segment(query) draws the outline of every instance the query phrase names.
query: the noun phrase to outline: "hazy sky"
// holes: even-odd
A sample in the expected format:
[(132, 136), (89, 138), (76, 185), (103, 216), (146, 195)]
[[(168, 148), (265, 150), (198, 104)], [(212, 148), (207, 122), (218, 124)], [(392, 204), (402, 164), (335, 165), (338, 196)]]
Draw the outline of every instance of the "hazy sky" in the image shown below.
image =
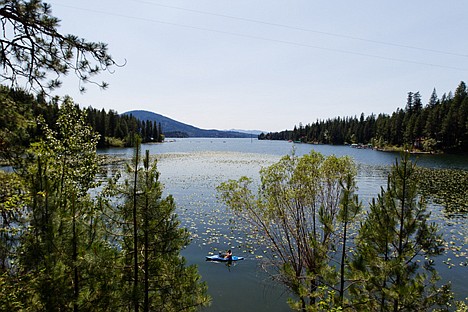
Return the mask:
[(75, 34), (91, 41), (100, 41), (108, 43), (110, 53), (118, 63), (127, 63), (123, 68), (115, 68), (114, 74), (105, 74), (97, 77), (110, 83), (109, 89), (103, 91), (92, 85), (88, 85), (88, 91), (82, 95), (78, 92), (78, 81), (70, 78), (58, 93), (71, 95), (81, 105), (115, 110), (120, 113), (136, 109), (149, 110), (204, 129), (256, 129), (268, 131), (279, 131), (292, 128), (301, 122), (305, 125), (318, 119), (376, 113), (392, 113), (396, 108), (405, 106), (407, 93), (419, 91), (425, 104), (435, 87), (439, 96), (455, 90), (460, 81), (468, 81), (468, 20), (466, 16), (468, 8), (465, 0), (324, 1), (300, 0), (141, 0), (52, 0), (53, 15), (61, 19), (61, 32)]

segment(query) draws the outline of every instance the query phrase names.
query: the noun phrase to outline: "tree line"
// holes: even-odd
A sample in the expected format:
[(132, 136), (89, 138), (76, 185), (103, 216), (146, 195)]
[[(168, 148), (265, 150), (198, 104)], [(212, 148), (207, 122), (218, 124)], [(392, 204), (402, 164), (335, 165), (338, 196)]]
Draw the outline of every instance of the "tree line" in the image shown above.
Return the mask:
[(142, 143), (161, 142), (164, 140), (164, 136), (161, 124), (155, 121), (147, 120), (140, 120), (131, 115), (119, 115), (116, 111), (112, 110), (107, 111), (103, 109), (100, 111), (91, 107), (86, 108), (87, 114), (87, 122), (100, 135), (100, 139), (98, 143), (98, 147), (118, 146), (132, 147), (136, 145), (133, 140), (134, 134), (138, 134), (142, 141)]
[(468, 152), (468, 91), (465, 83), (461, 81), (454, 93), (450, 92), (438, 98), (435, 88), (427, 104), (423, 105), (419, 92), (408, 92), (405, 109), (398, 109), (390, 115), (381, 113), (377, 116), (373, 114), (366, 117), (363, 113), (358, 117), (340, 117), (324, 120), (318, 120), (313, 123), (305, 125), (300, 124), (293, 129), (274, 133), (260, 134), (258, 139), (277, 140), (290, 140), (300, 142), (337, 145), (346, 144), (369, 144), (377, 148), (406, 147), (429, 152), (441, 151), (454, 152)]
[[(86, 123), (92, 127), (93, 131), (99, 134), (99, 138), (97, 144), (97, 148), (116, 146), (135, 147), (134, 135), (138, 133), (142, 143), (157, 142), (163, 142), (164, 136), (161, 124), (154, 121), (143, 121), (138, 119), (131, 115), (119, 114), (112, 109), (107, 111), (104, 109), (99, 110), (91, 107), (82, 109), (86, 114)], [(59, 113), (59, 107), (60, 99), (56, 98), (47, 101), (45, 97), (40, 95), (36, 96), (21, 89), (15, 89), (4, 86), (0, 86), (0, 96), (15, 103), (15, 109), (19, 110), (24, 115), (32, 119), (42, 116), (47, 124), (52, 130), (56, 130)], [(9, 107), (3, 107), (0, 119), (7, 119), (11, 113), (7, 111)], [(28, 134), (29, 139), (33, 139), (39, 134), (31, 132), (34, 128), (27, 128), (31, 130)], [(13, 126), (12, 130), (16, 129)]]

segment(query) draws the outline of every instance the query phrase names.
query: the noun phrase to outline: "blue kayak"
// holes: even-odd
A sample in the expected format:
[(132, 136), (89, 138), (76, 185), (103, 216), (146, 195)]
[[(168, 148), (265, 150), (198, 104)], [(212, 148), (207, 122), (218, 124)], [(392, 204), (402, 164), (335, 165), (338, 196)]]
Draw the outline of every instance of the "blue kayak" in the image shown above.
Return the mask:
[(206, 256), (206, 260), (209, 261), (218, 261), (222, 262), (235, 261), (244, 260), (244, 257), (237, 256), (233, 256), (230, 258), (226, 258), (222, 255), (214, 255), (210, 256)]

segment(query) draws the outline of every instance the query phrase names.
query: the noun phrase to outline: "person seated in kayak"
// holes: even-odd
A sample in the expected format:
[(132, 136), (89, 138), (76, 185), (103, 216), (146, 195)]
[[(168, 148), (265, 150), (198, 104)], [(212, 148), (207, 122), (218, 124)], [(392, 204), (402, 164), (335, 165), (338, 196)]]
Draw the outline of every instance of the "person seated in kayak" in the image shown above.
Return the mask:
[(226, 254), (224, 256), (225, 259), (232, 260), (232, 254), (231, 250), (228, 250)]

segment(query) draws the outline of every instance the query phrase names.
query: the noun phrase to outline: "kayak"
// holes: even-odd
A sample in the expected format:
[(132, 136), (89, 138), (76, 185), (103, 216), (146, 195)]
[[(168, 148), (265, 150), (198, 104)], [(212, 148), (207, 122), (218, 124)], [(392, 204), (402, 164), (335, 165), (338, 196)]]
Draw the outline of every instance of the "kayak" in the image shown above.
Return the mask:
[(206, 256), (206, 260), (209, 261), (218, 261), (222, 262), (235, 261), (244, 260), (244, 257), (236, 256), (232, 256), (231, 259), (225, 257), (221, 255), (214, 255), (210, 256)]

